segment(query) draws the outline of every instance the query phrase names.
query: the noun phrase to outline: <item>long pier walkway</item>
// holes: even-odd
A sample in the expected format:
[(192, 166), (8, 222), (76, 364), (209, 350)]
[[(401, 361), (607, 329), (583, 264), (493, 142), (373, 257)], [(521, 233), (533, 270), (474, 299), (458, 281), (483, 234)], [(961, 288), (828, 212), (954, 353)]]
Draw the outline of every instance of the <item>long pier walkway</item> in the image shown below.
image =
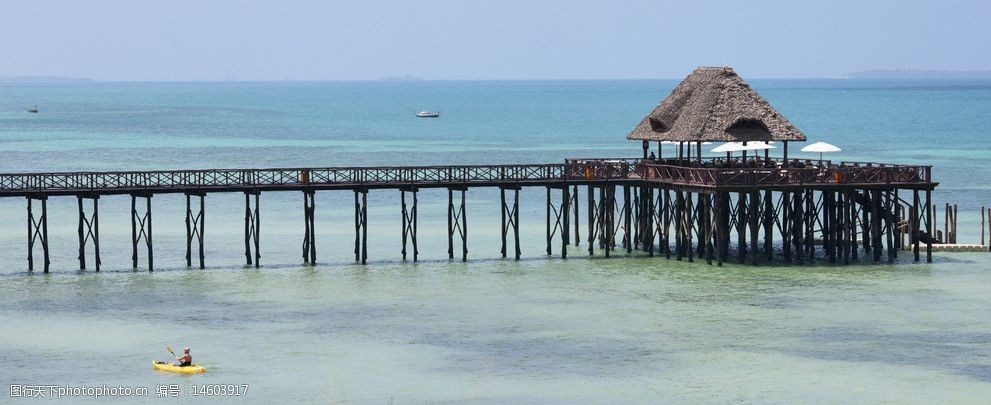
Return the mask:
[[(204, 267), (203, 242), (204, 199), (208, 193), (243, 193), (245, 197), (244, 248), (247, 265), (259, 266), (260, 193), (276, 191), (298, 191), (304, 197), (303, 262), (315, 264), (314, 193), (328, 189), (354, 192), (355, 236), (355, 260), (364, 264), (367, 259), (367, 192), (376, 189), (393, 189), (401, 192), (403, 259), (417, 260), (417, 190), (423, 188), (448, 188), (448, 255), (467, 260), (467, 209), (464, 195), (470, 188), (499, 187), (502, 206), (502, 254), (519, 258), (519, 190), (524, 187), (547, 188), (546, 251), (549, 256), (557, 237), (562, 257), (585, 236), (589, 254), (614, 254), (618, 247), (628, 253), (636, 250), (688, 260), (702, 259), (720, 264), (729, 259), (732, 234), (738, 238), (733, 246), (738, 259), (755, 263), (778, 259), (800, 263), (823, 259), (831, 263), (857, 261), (860, 253), (879, 262), (884, 251), (891, 261), (906, 245), (914, 246), (915, 260), (919, 260), (920, 243), (926, 244), (927, 259), (931, 261), (932, 227), (931, 193), (937, 185), (931, 178), (931, 167), (866, 163), (764, 159), (759, 167), (717, 158), (691, 160), (599, 159), (571, 159), (549, 164), (176, 170), (162, 171), (21, 173), (0, 174), (0, 197), (23, 197), (27, 198), (28, 270), (35, 269), (35, 250), (40, 250), (44, 272), (50, 268), (46, 201), (49, 197), (74, 196), (78, 201), (79, 267), (87, 268), (88, 247), (92, 244), (94, 268), (99, 272), (99, 197), (105, 195), (131, 195), (132, 266), (137, 269), (142, 249), (150, 271), (154, 268), (151, 197), (156, 194), (186, 194), (187, 265)], [(578, 224), (584, 219), (587, 231), (582, 236)], [(507, 248), (508, 239), (514, 239), (513, 250)], [(578, 196), (582, 188), (586, 194), (583, 202)]]

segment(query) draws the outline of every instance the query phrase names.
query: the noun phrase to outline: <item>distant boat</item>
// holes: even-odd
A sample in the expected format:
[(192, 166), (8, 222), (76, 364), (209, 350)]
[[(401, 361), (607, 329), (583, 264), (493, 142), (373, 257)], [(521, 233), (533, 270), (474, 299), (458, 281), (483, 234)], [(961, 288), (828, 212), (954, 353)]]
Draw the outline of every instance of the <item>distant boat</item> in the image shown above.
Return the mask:
[(415, 114), (416, 117), (425, 118), (435, 118), (439, 117), (440, 113), (439, 111), (437, 112), (426, 111), (422, 111)]
[(28, 112), (31, 113), (38, 113), (39, 111), (37, 107), (37, 105), (36, 105), (31, 108), (28, 109)]

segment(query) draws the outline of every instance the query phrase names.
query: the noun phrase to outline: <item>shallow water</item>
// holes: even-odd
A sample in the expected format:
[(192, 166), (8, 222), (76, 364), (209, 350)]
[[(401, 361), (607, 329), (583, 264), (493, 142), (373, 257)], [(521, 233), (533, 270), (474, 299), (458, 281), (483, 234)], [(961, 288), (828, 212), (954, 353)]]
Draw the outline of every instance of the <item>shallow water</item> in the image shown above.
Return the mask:
[[(587, 258), (584, 242), (565, 261), (543, 255), (544, 190), (522, 192), (522, 262), (499, 258), (499, 205), (495, 189), (469, 192), (469, 263), (449, 262), (446, 256), (446, 193), (433, 189), (420, 192), (420, 259), (417, 264), (399, 262), (399, 193), (375, 190), (369, 194), (369, 266), (354, 266), (351, 194), (317, 193), (317, 267), (301, 267), (302, 209), (299, 193), (265, 193), (262, 197), (262, 269), (243, 268), (243, 198), (239, 195), (209, 195), (206, 212), (206, 270), (186, 269), (182, 196), (154, 196), (156, 272), (130, 270), (128, 198), (111, 196), (100, 199), (103, 272), (77, 271), (74, 199), (49, 200), (53, 271), (49, 275), (26, 272), (23, 199), (0, 199), (0, 361), (8, 365), (0, 384), (122, 385), (154, 388), (160, 384), (250, 384), (246, 399), (261, 402), (651, 402), (982, 402), (991, 395), (991, 256), (977, 253), (936, 254), (934, 264), (914, 264), (904, 254), (895, 265), (819, 266), (713, 266), (647, 257)], [(640, 148), (621, 139), (637, 120), (671, 89), (672, 81), (641, 82), (535, 82), (104, 84), (60, 87), (0, 87), (0, 166), (4, 171), (427, 163), (557, 161), (567, 156), (636, 155)], [(991, 122), (991, 87), (986, 83), (757, 81), (754, 86), (814, 140), (826, 139), (845, 147), (843, 159), (933, 163), (941, 185), (935, 199), (961, 203), (961, 241), (977, 241), (976, 208), (991, 201), (989, 148), (983, 138)], [(192, 346), (194, 359), (210, 368), (207, 374), (187, 376), (154, 372), (148, 361), (168, 358), (163, 346)], [(409, 109), (441, 109), (441, 120), (411, 119)], [(26, 116), (22, 106), (40, 104), (41, 114)]]
[[(248, 398), (255, 400), (323, 402), (572, 401), (654, 402), (658, 400), (701, 402), (944, 402), (979, 402), (991, 395), (991, 325), (991, 282), (981, 254), (958, 254), (933, 264), (795, 268), (727, 265), (720, 268), (648, 258), (494, 261), (266, 269), (222, 269), (3, 277), (4, 363), (20, 365), (4, 378), (4, 383), (114, 384), (153, 387), (158, 384), (250, 383)], [(211, 368), (205, 375), (177, 376), (153, 372), (147, 364), (151, 357), (166, 358), (165, 344), (190, 344), (197, 361)]]

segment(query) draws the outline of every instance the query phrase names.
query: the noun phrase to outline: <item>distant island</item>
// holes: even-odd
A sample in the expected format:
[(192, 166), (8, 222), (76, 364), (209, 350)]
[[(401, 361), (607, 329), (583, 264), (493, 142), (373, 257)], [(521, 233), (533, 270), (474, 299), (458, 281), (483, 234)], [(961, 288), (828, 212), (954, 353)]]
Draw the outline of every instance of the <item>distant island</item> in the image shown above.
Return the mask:
[(862, 71), (846, 73), (844, 77), (852, 79), (991, 79), (991, 70), (973, 71), (955, 71), (933, 70), (895, 69), (893, 70), (876, 70)]
[(388, 76), (379, 78), (378, 80), (383, 81), (424, 81), (425, 79), (421, 77), (414, 76), (408, 75), (402, 76)]
[(72, 84), (93, 82), (96, 80), (81, 78), (74, 78), (51, 76), (0, 76), (0, 85), (40, 85), (63, 84)]

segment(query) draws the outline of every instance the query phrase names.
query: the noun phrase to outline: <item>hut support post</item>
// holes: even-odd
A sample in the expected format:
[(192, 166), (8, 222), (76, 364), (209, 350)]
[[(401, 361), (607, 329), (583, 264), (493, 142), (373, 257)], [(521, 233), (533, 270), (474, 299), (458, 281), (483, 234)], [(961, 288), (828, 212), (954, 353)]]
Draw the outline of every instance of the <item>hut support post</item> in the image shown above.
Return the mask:
[[(131, 194), (132, 245), (132, 268), (137, 268), (138, 260), (138, 243), (143, 239), (147, 248), (148, 264), (148, 270), (153, 272), (153, 255), (152, 222), (152, 207), (151, 202), (152, 194)], [(145, 212), (139, 215), (137, 208), (137, 198), (145, 198)]]
[[(205, 268), (204, 251), (205, 199), (205, 193), (185, 193), (187, 207), (185, 220), (186, 230), (186, 257), (187, 267), (192, 267), (192, 243), (194, 239), (198, 242), (198, 250), (199, 266), (201, 269)], [(198, 211), (194, 216), (193, 211), (192, 196), (199, 197)]]
[(312, 190), (303, 190), (304, 204), (304, 235), (302, 243), (302, 256), (304, 264), (312, 265), (316, 264), (315, 226), (315, 192)]
[[(401, 189), (402, 230), (402, 259), (407, 261), (407, 242), (411, 242), (413, 251), (413, 262), (418, 261), (417, 224), (418, 197), (417, 199), (418, 190), (415, 188), (405, 188)], [(407, 193), (411, 194), (412, 202), (411, 206), (407, 206)]]
[[(48, 273), (50, 268), (50, 260), (48, 240), (47, 217), (47, 196), (43, 195), (39, 196), (27, 196), (27, 222), (28, 244), (28, 267), (29, 271), (33, 271), (34, 267), (33, 252), (35, 243), (40, 241), (43, 255), (43, 269), (44, 273)], [(35, 218), (32, 206), (35, 199), (41, 202), (41, 217)]]
[[(80, 269), (86, 269), (86, 246), (88, 241), (92, 240), (94, 247), (94, 257), (95, 271), (99, 272), (101, 265), (99, 242), (99, 226), (98, 207), (99, 195), (86, 196), (82, 195), (77, 195), (78, 214), (78, 225), (79, 257)], [(85, 212), (85, 205), (83, 201), (87, 199), (92, 200), (92, 214), (88, 216)]]
[[(513, 229), (515, 251), (515, 260), (519, 260), (521, 255), (519, 236), (519, 187), (502, 186), (500, 187), (502, 223), (501, 230), (502, 242), (501, 253), (503, 258), (507, 257), (507, 239), (509, 230)], [(513, 200), (511, 208), (506, 199), (506, 190), (511, 190), (513, 193)]]
[[(245, 204), (244, 239), (246, 263), (249, 266), (253, 264), (256, 268), (260, 266), (259, 232), (260, 230), (260, 219), (259, 206), (260, 192), (244, 192)], [(252, 244), (254, 248), (254, 255), (252, 255)], [(252, 205), (252, 195), (255, 199)]]
[(363, 265), (367, 263), (367, 199), (368, 189), (354, 189), (355, 218), (355, 247), (354, 251), (355, 257), (355, 261), (359, 262)]

